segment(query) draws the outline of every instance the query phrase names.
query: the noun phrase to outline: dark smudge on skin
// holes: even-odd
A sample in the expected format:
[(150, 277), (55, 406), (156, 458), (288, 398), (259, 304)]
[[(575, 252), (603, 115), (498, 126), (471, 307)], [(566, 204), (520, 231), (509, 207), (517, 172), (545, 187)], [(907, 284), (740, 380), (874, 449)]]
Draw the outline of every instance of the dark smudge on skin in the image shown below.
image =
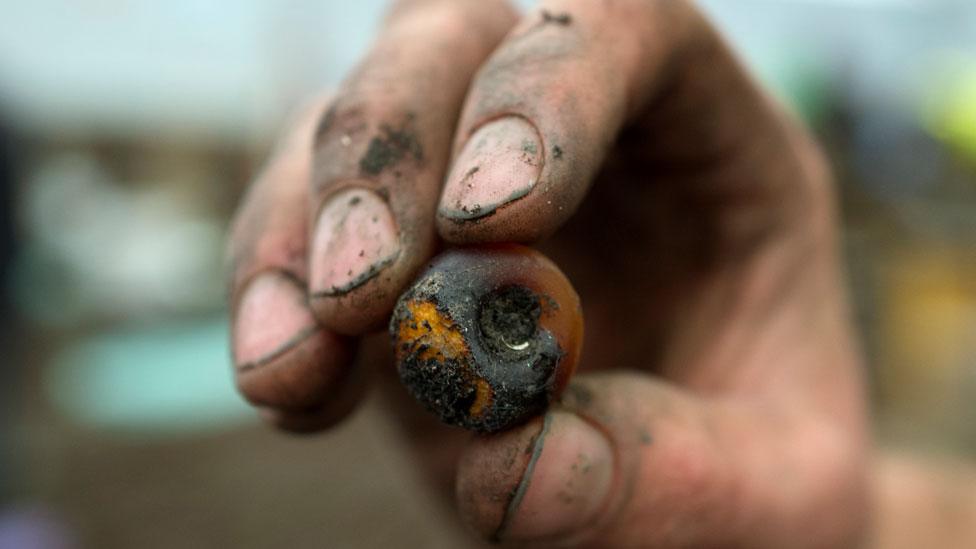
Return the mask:
[(366, 152), (362, 157), (359, 164), (360, 170), (363, 174), (375, 176), (380, 174), (386, 169), (397, 164), (406, 158), (410, 158), (419, 163), (423, 161), (424, 151), (413, 127), (414, 115), (409, 113), (404, 123), (397, 127), (386, 124), (380, 125), (380, 133), (372, 138)]
[(316, 142), (329, 131), (335, 123), (336, 115), (336, 108), (334, 105), (327, 110), (320, 120), (314, 134)]
[(585, 409), (592, 403), (594, 397), (591, 390), (584, 385), (576, 383), (570, 383), (566, 390), (566, 393), (563, 399), (564, 403), (571, 405), (571, 407)]
[(649, 431), (645, 428), (641, 428), (639, 432), (639, 439), (641, 444), (647, 446), (651, 445), (653, 443), (653, 439)]
[(572, 16), (567, 13), (563, 13), (555, 14), (547, 10), (543, 10), (541, 12), (543, 23), (548, 24), (556, 24), (562, 26), (569, 26), (572, 22)]

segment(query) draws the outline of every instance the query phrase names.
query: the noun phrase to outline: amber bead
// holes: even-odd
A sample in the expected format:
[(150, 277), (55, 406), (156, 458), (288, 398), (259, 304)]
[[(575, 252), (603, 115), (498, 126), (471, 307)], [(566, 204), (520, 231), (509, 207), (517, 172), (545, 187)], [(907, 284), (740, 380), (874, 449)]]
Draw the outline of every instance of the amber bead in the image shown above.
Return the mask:
[(532, 249), (515, 244), (451, 250), (437, 257), (397, 304), (390, 324), (399, 376), (411, 394), (444, 422), (480, 432), (500, 431), (542, 412), (563, 391), (577, 364), (583, 337), (583, 321), (579, 298), (566, 277), (551, 261)]

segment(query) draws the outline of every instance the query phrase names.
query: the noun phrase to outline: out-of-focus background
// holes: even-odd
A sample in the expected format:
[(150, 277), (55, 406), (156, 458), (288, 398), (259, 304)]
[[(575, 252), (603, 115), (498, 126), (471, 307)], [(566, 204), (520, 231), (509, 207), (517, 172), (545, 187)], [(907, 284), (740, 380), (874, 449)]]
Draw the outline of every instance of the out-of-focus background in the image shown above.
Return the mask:
[[(0, 19), (0, 548), (300, 547), (455, 547), (460, 535), (444, 511), (418, 492), (419, 478), (395, 447), (399, 437), (372, 402), (337, 432), (309, 439), (288, 438), (264, 428), (231, 388), (222, 274), (223, 247), (229, 216), (288, 113), (314, 91), (335, 86), (368, 44), (386, 4), (380, 0), (349, 2), (246, 0), (232, 2), (104, 0), (5, 2)], [(976, 4), (971, 0), (706, 0), (701, 3), (737, 45), (758, 75), (817, 130), (834, 160), (841, 190), (850, 283), (871, 369), (877, 432), (881, 441), (976, 459), (976, 213)]]

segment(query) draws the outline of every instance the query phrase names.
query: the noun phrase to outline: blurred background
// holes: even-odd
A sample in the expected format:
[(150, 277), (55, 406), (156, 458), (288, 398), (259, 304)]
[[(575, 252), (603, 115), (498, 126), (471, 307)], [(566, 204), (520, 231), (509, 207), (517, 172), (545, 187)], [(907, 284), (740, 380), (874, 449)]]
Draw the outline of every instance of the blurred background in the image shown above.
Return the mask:
[[(381, 0), (351, 2), (243, 0), (233, 2), (102, 0), (4, 2), (0, 27), (0, 548), (249, 547), (456, 547), (460, 535), (448, 516), (416, 490), (420, 480), (394, 449), (397, 437), (372, 401), (345, 426), (325, 436), (299, 440), (270, 432), (236, 396), (230, 375), (222, 270), (225, 231), (241, 190), (259, 166), (289, 112), (316, 90), (335, 86), (368, 45), (385, 6)], [(850, 283), (870, 364), (877, 434), (882, 441), (976, 460), (976, 219), (976, 4), (971, 0), (702, 0), (703, 6), (736, 43), (755, 72), (817, 131), (834, 160), (841, 190)]]

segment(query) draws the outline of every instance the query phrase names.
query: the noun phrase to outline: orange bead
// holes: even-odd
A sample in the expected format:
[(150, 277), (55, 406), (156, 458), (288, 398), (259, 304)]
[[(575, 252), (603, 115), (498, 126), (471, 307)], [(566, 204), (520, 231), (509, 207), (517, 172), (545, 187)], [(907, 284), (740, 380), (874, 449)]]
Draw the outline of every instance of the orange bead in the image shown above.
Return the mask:
[(578, 362), (583, 336), (583, 320), (578, 296), (562, 272), (542, 254), (520, 245), (504, 245), (452, 250), (440, 255), (398, 301), (390, 325), (400, 377), (413, 396), (447, 423), (482, 432), (500, 431), (539, 413), (563, 391)]

